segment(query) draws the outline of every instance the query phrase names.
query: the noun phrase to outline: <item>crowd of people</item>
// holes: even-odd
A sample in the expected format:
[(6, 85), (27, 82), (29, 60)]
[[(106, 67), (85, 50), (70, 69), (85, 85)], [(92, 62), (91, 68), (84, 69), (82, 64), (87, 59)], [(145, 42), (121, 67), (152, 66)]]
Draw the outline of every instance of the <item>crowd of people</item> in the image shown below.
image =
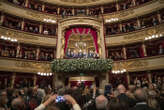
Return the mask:
[[(119, 47), (114, 47), (108, 48), (108, 57), (114, 60), (121, 60), (128, 59), (141, 58), (148, 56), (148, 57), (152, 56), (163, 55), (164, 53), (164, 43), (163, 39), (159, 39), (159, 40), (145, 42), (145, 54), (143, 48), (142, 49), (142, 44), (137, 44), (129, 45), (125, 46), (126, 52), (126, 56), (125, 53), (123, 51), (123, 47), (117, 46)], [(146, 53), (146, 56), (145, 55)]]
[(70, 49), (67, 49), (67, 51), (65, 57), (66, 58), (99, 58), (99, 54), (95, 51), (95, 52), (92, 50), (91, 50), (87, 53), (85, 50), (84, 52), (80, 51), (78, 52), (74, 50), (74, 51)]
[(56, 27), (55, 25), (45, 24), (45, 23), (41, 25), (39, 22), (35, 22), (30, 20), (24, 20), (21, 18), (6, 14), (5, 13), (5, 18), (3, 22), (3, 23), (0, 24), (1, 25), (8, 28), (19, 30), (27, 32), (29, 32), (37, 34), (41, 34), (55, 36), (56, 34)]
[(155, 84), (157, 83), (151, 83), (147, 82), (147, 84), (143, 84), (142, 86), (138, 86), (138, 84), (132, 84), (128, 86), (128, 90), (123, 84), (118, 84), (115, 88), (110, 84), (105, 85), (104, 89), (100, 89), (94, 85), (93, 85), (89, 87), (83, 83), (80, 83), (79, 85), (72, 87), (65, 87), (60, 84), (60, 83), (53, 89), (49, 86), (44, 86), (41, 84), (38, 86), (27, 88), (20, 88), (16, 89), (12, 88), (8, 88), (1, 90), (0, 91), (0, 109), (3, 110), (163, 110), (164, 108), (163, 104), (164, 102), (164, 80), (162, 81), (161, 79), (161, 83)]
[(131, 32), (136, 31), (140, 29), (147, 28), (153, 26), (155, 26), (164, 22), (164, 16), (162, 14), (161, 12), (161, 17), (160, 22), (158, 18), (157, 19), (157, 14), (152, 14), (138, 18), (138, 19), (140, 23), (139, 25), (137, 19), (132, 19), (127, 21), (123, 21), (120, 23), (111, 23), (110, 25), (106, 25), (106, 35), (120, 34), (123, 33)]
[[(0, 56), (3, 57), (14, 58), (18, 58), (32, 60), (47, 61), (52, 61), (54, 58), (54, 53), (53, 55), (54, 50), (50, 48), (48, 49), (40, 48), (40, 51), (41, 52), (37, 53), (37, 49), (33, 47), (25, 46), (24, 45), (21, 49), (20, 48), (18, 53), (17, 48), (19, 48), (15, 45), (16, 46), (12, 45), (0, 45)], [(38, 57), (37, 55), (38, 54)]]
[[(96, 16), (101, 14), (102, 13), (100, 8), (102, 7), (98, 6), (99, 8), (95, 7), (91, 7), (89, 8), (89, 12), (88, 14), (86, 9), (79, 8), (75, 8), (75, 12), (73, 15), (73, 8), (67, 7), (69, 8), (61, 8), (57, 6), (55, 6), (47, 4), (45, 5), (44, 3), (45, 7), (45, 8), (42, 7), (43, 3), (34, 1), (29, 1), (28, 6), (25, 6), (25, 0), (8, 0), (9, 2), (25, 7), (29, 8), (34, 10), (41, 11), (48, 13), (57, 15), (58, 14), (63, 15), (66, 16), (70, 16), (82, 14), (87, 15), (87, 14), (91, 16)], [(118, 2), (117, 4), (117, 2), (103, 6), (104, 10), (104, 14), (124, 10), (137, 6), (141, 5), (150, 1), (153, 1), (151, 0), (124, 0), (126, 1)], [(58, 8), (60, 8), (60, 10), (60, 12), (58, 13)]]

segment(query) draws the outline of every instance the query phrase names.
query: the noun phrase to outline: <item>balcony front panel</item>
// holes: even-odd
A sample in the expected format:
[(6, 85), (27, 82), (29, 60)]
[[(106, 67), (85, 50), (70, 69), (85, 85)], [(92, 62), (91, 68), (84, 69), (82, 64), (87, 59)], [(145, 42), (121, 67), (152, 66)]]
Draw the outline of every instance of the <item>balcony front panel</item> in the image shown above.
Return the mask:
[(22, 8), (19, 6), (14, 5), (14, 4), (2, 1), (0, 1), (0, 11), (2, 11), (6, 13), (7, 13), (21, 17), (37, 21), (44, 22), (45, 22), (44, 19), (49, 19), (57, 21), (57, 16), (49, 14), (43, 13), (38, 11), (30, 10), (32, 9)]
[(0, 27), (0, 36), (4, 36), (14, 38), (18, 40), (18, 42), (23, 43), (33, 44), (38, 45), (48, 46), (52, 46), (55, 47), (56, 45), (56, 38), (45, 37), (47, 36), (45, 35), (33, 34), (26, 32), (16, 30), (2, 27)]
[(141, 58), (129, 60), (123, 61), (118, 61), (114, 62), (113, 66), (113, 70), (125, 69), (129, 72), (142, 71), (146, 71), (158, 69), (163, 69), (164, 67), (164, 57), (163, 55), (161, 56), (149, 57), (145, 58)]
[(26, 60), (12, 59), (8, 58), (4, 58), (0, 57), (0, 63), (1, 61), (0, 66), (0, 71), (4, 71), (19, 72), (33, 73), (42, 72), (47, 73), (49, 72), (50, 74), (51, 70), (50, 63), (44, 62), (30, 61)]
[(143, 5), (132, 8), (125, 10), (114, 13), (109, 14), (105, 14), (104, 17), (105, 20), (112, 18), (118, 18), (119, 20), (120, 21), (132, 18), (136, 18), (136, 17), (140, 16), (153, 12), (153, 11), (162, 9), (164, 6), (164, 2), (161, 0), (153, 0), (153, 1), (143, 4)]
[(145, 37), (152, 36), (154, 34), (164, 34), (164, 24), (161, 24), (156, 26), (148, 28), (147, 28), (137, 31), (127, 33), (123, 34), (113, 35), (105, 38), (106, 44), (106, 46), (112, 46), (123, 45), (139, 42), (143, 42), (145, 39)]
[[(27, 60), (18, 59), (10, 58), (4, 58), (0, 57), (0, 71), (6, 71), (23, 72), (33, 73), (42, 72), (51, 72), (51, 68), (50, 63), (46, 62), (33, 61)], [(124, 69), (125, 69), (129, 72), (142, 71), (146, 71), (158, 69), (163, 69), (164, 65), (164, 56), (162, 55), (163, 56), (158, 56), (145, 58), (141, 58), (135, 59), (124, 61), (118, 61), (114, 62), (113, 66), (113, 70)]]

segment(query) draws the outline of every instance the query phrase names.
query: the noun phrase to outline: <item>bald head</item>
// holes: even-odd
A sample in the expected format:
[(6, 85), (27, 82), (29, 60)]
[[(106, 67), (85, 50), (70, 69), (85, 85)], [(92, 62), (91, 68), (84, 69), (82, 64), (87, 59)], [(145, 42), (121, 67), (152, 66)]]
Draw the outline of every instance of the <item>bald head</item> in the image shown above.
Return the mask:
[(25, 106), (24, 101), (22, 98), (15, 98), (12, 102), (11, 104), (13, 109), (16, 110), (24, 110)]
[(96, 106), (97, 110), (106, 109), (107, 108), (108, 100), (105, 96), (101, 95), (97, 97), (96, 98)]
[(119, 84), (121, 85), (118, 85), (117, 89), (120, 94), (123, 93), (127, 92), (126, 91), (126, 89), (124, 85), (123, 84)]
[(140, 102), (145, 102), (147, 99), (147, 94), (145, 90), (141, 88), (138, 88), (135, 92), (135, 96), (137, 101)]

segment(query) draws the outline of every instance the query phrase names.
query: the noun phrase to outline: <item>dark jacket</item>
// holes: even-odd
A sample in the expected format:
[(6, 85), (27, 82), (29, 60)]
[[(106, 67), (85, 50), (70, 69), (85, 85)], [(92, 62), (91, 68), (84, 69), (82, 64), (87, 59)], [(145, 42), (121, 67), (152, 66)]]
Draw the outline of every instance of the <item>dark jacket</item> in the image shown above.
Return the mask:
[(147, 105), (147, 104), (137, 104), (131, 109), (129, 110), (155, 110), (151, 108)]

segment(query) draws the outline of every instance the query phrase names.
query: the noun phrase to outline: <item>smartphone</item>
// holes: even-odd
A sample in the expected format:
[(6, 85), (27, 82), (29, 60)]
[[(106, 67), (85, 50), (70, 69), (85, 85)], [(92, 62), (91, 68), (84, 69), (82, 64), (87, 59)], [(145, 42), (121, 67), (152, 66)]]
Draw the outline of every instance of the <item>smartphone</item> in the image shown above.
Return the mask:
[(56, 101), (56, 103), (65, 102), (65, 98), (62, 96), (57, 96)]

